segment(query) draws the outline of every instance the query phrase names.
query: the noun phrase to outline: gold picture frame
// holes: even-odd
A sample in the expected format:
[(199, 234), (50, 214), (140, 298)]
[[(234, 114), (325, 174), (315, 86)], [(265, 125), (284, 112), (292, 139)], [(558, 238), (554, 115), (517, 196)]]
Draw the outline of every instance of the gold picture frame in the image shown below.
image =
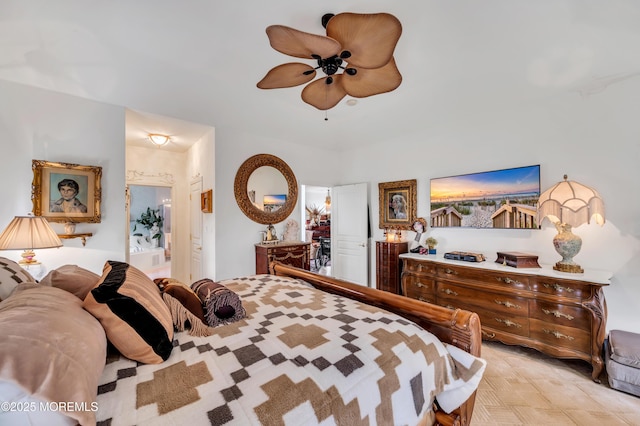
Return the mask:
[(212, 191), (211, 189), (201, 193), (201, 211), (205, 213), (212, 213)]
[(84, 166), (75, 164), (40, 160), (32, 160), (33, 179), (31, 196), (33, 205), (33, 214), (37, 216), (44, 216), (49, 222), (74, 223), (88, 222), (93, 223), (101, 223), (101, 184), (102, 168), (98, 166)]
[(389, 228), (405, 230), (410, 230), (416, 216), (417, 196), (417, 182), (415, 179), (409, 180), (379, 183), (379, 228)]

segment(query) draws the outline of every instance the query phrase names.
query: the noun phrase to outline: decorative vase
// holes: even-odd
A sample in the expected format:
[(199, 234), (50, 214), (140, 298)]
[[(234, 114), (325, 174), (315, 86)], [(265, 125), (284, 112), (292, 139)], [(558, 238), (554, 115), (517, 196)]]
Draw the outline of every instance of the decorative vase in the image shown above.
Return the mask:
[(435, 255), (436, 253), (436, 249), (434, 248), (429, 248), (428, 250), (428, 254), (432, 254)]
[(573, 257), (581, 250), (582, 241), (580, 237), (572, 233), (571, 229), (571, 225), (567, 224), (557, 223), (555, 228), (558, 230), (558, 234), (554, 237), (553, 242), (555, 250), (562, 256), (562, 260), (558, 262), (554, 265), (553, 269), (564, 272), (581, 273), (585, 271), (580, 266), (573, 261)]
[(74, 234), (75, 232), (76, 227), (75, 223), (71, 222), (67, 222), (64, 226), (64, 230), (66, 234)]

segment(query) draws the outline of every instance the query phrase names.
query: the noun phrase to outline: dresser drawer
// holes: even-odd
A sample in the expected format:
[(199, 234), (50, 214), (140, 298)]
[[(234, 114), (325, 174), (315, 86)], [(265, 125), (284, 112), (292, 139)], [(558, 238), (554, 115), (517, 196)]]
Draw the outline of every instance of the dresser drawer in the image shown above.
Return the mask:
[(434, 263), (428, 262), (430, 263), (425, 263), (417, 261), (411, 259), (407, 259), (405, 263), (405, 271), (409, 272), (427, 274), (432, 276), (436, 276), (436, 267)]
[(527, 337), (529, 336), (529, 319), (525, 317), (495, 312), (481, 308), (470, 308), (479, 315), (482, 328), (489, 328), (520, 336)]
[(548, 294), (581, 300), (581, 299), (590, 297), (589, 290), (590, 286), (586, 286), (578, 282), (574, 282), (565, 280), (560, 280), (549, 277), (536, 277), (531, 279), (531, 290), (541, 293)]
[(438, 277), (449, 279), (453, 279), (465, 281), (475, 281), (490, 284), (503, 285), (508, 288), (523, 290), (529, 290), (529, 277), (517, 274), (511, 274), (507, 272), (496, 272), (473, 268), (466, 268), (457, 266), (441, 265), (436, 266)]
[(556, 324), (571, 327), (585, 329), (590, 329), (591, 319), (591, 315), (589, 311), (580, 306), (571, 306), (560, 304), (535, 300), (529, 300), (529, 313), (530, 317), (555, 325)]
[(454, 284), (444, 281), (438, 281), (436, 288), (436, 296), (439, 304), (444, 306), (443, 300), (455, 301), (454, 305), (462, 303), (471, 306), (484, 308), (493, 312), (505, 313), (509, 315), (528, 316), (528, 301), (526, 298), (505, 294), (486, 291), (481, 289), (471, 288)]
[(433, 279), (409, 273), (405, 273), (402, 278), (403, 286), (403, 294), (408, 297), (419, 300), (431, 303), (435, 303), (436, 299), (434, 294), (435, 282)]
[(530, 319), (530, 337), (538, 341), (543, 342), (556, 347), (576, 350), (587, 354), (591, 354), (591, 336), (588, 330), (583, 330), (542, 321), (535, 319)]

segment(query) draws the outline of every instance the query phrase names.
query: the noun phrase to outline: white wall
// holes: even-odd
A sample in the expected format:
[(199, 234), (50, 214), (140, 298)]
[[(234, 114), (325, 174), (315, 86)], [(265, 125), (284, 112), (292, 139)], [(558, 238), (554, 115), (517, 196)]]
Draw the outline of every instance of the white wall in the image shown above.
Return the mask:
[[(370, 182), (370, 210), (373, 217), (374, 240), (382, 240), (383, 232), (378, 227), (378, 183), (406, 179), (418, 179), (418, 200), (417, 213), (419, 217), (429, 218), (429, 186), (431, 178), (537, 164), (541, 164), (541, 182), (543, 191), (562, 179), (565, 173), (572, 180), (594, 187), (604, 198), (607, 222), (602, 228), (594, 224), (580, 226), (573, 231), (583, 239), (582, 251), (573, 259), (585, 268), (607, 270), (613, 273), (611, 285), (604, 290), (609, 310), (608, 329), (621, 329), (640, 332), (640, 262), (638, 258), (640, 251), (640, 198), (638, 194), (638, 182), (640, 178), (640, 128), (637, 123), (640, 100), (637, 95), (640, 82), (611, 86), (606, 91), (584, 98), (570, 92), (563, 98), (541, 100), (539, 104), (530, 104), (491, 113), (479, 110), (453, 116), (447, 121), (433, 122), (425, 121), (425, 132), (420, 134), (402, 134), (382, 145), (342, 154), (341, 164), (345, 166), (341, 175), (342, 182)], [(545, 220), (542, 230), (514, 230), (430, 228), (424, 237), (433, 235), (439, 242), (439, 252), (459, 250), (485, 253), (490, 262), (495, 260), (497, 251), (521, 251), (538, 255), (541, 263), (552, 264), (561, 259), (551, 245), (556, 229)], [(391, 154), (404, 160), (390, 168), (388, 159)], [(405, 232), (405, 239), (413, 240), (414, 232)], [(372, 266), (372, 282), (375, 282), (375, 270)], [(373, 266), (376, 254), (372, 252), (371, 261)]]
[[(275, 155), (287, 163), (297, 178), (299, 193), (301, 184), (316, 186), (330, 186), (338, 182), (339, 170), (335, 152), (329, 151), (320, 146), (315, 148), (303, 147), (292, 141), (287, 141), (285, 130), (282, 139), (266, 139), (259, 133), (259, 129), (253, 129), (255, 133), (249, 133), (252, 129), (228, 129), (223, 125), (216, 128), (216, 186), (214, 192), (215, 204), (217, 253), (216, 260), (216, 279), (231, 278), (255, 273), (255, 243), (260, 242), (260, 231), (266, 230), (266, 225), (260, 225), (247, 218), (239, 208), (235, 200), (234, 189), (235, 174), (242, 163), (248, 158), (254, 155), (264, 153)], [(283, 223), (275, 224), (278, 235), (283, 234), (285, 221), (292, 218), (300, 223), (301, 211), (300, 204)]]
[[(79, 223), (76, 228), (77, 233), (92, 232), (94, 237), (88, 238), (84, 248), (79, 239), (63, 240), (64, 247), (58, 249), (36, 250), (37, 257), (50, 269), (66, 264), (77, 264), (100, 274), (106, 260), (125, 260), (125, 231), (128, 224), (123, 209), (125, 198), (124, 142), (125, 116), (124, 108), (42, 90), (0, 80), (0, 145), (2, 152), (0, 175), (2, 179), (0, 213), (0, 227), (4, 228), (15, 215), (23, 215), (32, 211), (31, 184), (33, 177), (31, 166), (32, 159), (60, 162), (102, 167), (102, 223)], [(20, 251), (6, 251), (0, 255), (16, 260), (20, 258)], [(59, 233), (63, 233), (63, 223), (52, 223), (53, 228)]]
[[(212, 128), (212, 131), (194, 144), (188, 152), (188, 163), (187, 172), (189, 176), (189, 182), (198, 177), (202, 177), (202, 190), (206, 191), (212, 188), (213, 192), (212, 209), (214, 213), (201, 213), (202, 217), (202, 276), (210, 278), (215, 280), (217, 275), (216, 260), (216, 221), (217, 213), (216, 195), (218, 188), (215, 173), (216, 146), (215, 145), (215, 132)], [(191, 246), (189, 242), (187, 253), (190, 254)]]

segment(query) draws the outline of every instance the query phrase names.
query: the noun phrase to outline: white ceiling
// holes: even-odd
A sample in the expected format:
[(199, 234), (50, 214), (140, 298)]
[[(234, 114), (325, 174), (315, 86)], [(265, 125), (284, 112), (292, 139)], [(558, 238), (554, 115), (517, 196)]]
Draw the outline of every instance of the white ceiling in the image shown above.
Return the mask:
[[(311, 2), (296, 0), (239, 0), (234, 2), (215, 0), (5, 0), (0, 3), (0, 78), (132, 108), (128, 118), (127, 139), (133, 144), (149, 132), (169, 133), (178, 142), (200, 136), (212, 126), (226, 134), (237, 131), (333, 148), (356, 147), (388, 140), (400, 130), (409, 134), (423, 134), (432, 123), (480, 110), (516, 107), (524, 103), (544, 102), (559, 96), (591, 96), (615, 84), (640, 77), (640, 0), (494, 0), (472, 1), (440, 0), (327, 0)], [(394, 92), (357, 100), (356, 106), (347, 106), (344, 101), (326, 114), (302, 102), (300, 95), (302, 87), (268, 90), (256, 89), (256, 84), (272, 66), (297, 60), (271, 49), (264, 28), (277, 23), (315, 34), (325, 34), (319, 19), (326, 13), (348, 12), (387, 12), (397, 16), (404, 28), (394, 55), (404, 81)]]

